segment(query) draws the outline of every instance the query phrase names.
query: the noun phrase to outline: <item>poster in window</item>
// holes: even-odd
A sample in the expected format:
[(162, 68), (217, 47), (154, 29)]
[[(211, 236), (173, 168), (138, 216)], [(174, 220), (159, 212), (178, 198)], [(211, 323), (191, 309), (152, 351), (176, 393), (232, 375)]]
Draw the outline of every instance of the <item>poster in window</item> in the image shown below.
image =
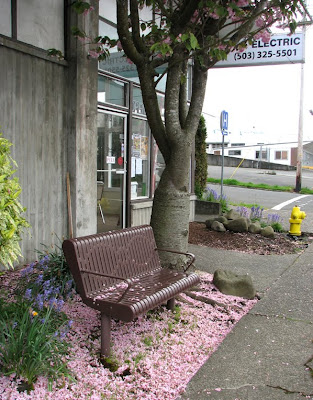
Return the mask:
[(140, 158), (141, 148), (141, 135), (137, 134), (133, 134), (132, 137), (133, 141), (132, 152), (132, 157)]
[(141, 136), (140, 149), (140, 158), (143, 160), (147, 160), (148, 156), (148, 137), (146, 136)]

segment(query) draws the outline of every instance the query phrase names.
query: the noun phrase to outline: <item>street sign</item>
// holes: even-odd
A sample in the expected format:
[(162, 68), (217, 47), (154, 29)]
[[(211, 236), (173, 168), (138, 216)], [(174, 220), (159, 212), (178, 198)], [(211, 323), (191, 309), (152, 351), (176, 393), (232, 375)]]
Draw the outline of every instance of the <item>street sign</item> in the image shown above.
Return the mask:
[(220, 127), (223, 135), (224, 134), (226, 134), (223, 132), (228, 130), (228, 112), (227, 112), (223, 110), (221, 113), (220, 122)]
[(304, 61), (305, 38), (302, 32), (291, 34), (273, 34), (268, 42), (263, 42), (262, 40), (258, 39), (244, 49), (237, 49), (229, 53), (226, 60), (220, 61), (214, 65), (214, 68), (223, 67), (235, 67), (265, 65), (292, 64), (297, 63), (303, 63)]

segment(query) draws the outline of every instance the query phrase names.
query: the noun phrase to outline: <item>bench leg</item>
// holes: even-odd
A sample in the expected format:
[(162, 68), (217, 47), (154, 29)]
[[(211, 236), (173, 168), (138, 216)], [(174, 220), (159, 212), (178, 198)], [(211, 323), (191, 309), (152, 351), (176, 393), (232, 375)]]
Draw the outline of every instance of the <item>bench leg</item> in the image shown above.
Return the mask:
[(110, 349), (111, 329), (111, 318), (106, 315), (107, 314), (101, 313), (101, 358), (104, 358), (109, 357), (110, 353)]
[(175, 303), (175, 298), (171, 298), (171, 299), (167, 301), (167, 307), (166, 305), (167, 309), (168, 309), (172, 311), (174, 311)]

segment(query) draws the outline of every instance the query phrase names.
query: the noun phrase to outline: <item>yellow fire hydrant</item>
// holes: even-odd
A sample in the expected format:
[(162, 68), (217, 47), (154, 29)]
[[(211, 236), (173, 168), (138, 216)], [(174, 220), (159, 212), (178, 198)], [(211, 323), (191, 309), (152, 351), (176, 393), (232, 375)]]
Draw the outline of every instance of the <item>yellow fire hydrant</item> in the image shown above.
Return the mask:
[(299, 210), (301, 209), (297, 206), (294, 206), (291, 213), (291, 218), (289, 219), (290, 225), (290, 229), (289, 234), (295, 236), (301, 236), (301, 225), (302, 221), (306, 216), (305, 212)]

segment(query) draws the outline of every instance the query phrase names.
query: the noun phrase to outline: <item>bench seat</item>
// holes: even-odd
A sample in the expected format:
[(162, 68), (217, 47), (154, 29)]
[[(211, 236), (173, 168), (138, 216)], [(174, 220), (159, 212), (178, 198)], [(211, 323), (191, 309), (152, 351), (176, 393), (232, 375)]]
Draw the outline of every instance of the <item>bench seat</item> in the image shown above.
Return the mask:
[(127, 229), (65, 240), (63, 244), (63, 251), (77, 286), (78, 291), (86, 305), (101, 312), (101, 356), (106, 358), (110, 353), (110, 340), (111, 318), (117, 319), (128, 322), (166, 302), (168, 308), (173, 309), (175, 296), (187, 289), (196, 285), (201, 281), (196, 273), (187, 274), (186, 271), (194, 261), (194, 256), (190, 253), (182, 253), (172, 250), (162, 250), (180, 254), (189, 260), (184, 271), (180, 271), (161, 267), (158, 251), (151, 226), (146, 225)]

